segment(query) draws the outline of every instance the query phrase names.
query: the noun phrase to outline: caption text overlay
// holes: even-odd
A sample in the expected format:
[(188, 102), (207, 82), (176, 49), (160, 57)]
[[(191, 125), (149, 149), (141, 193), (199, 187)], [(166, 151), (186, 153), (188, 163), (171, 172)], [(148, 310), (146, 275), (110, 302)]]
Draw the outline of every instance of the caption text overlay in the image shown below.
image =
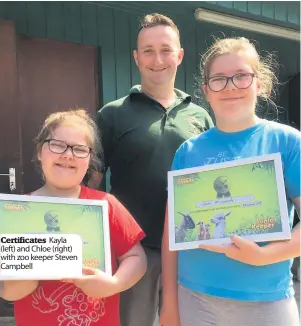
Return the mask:
[(54, 235), (46, 234), (0, 234), (0, 279), (60, 279), (65, 278), (78, 277), (82, 275), (82, 240), (80, 236), (75, 234), (58, 234)]

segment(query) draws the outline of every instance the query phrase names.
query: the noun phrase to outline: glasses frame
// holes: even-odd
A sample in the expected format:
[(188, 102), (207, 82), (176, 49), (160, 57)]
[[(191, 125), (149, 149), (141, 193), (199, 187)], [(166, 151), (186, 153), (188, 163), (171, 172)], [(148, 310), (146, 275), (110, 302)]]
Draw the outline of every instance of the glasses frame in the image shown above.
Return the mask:
[[(51, 152), (57, 154), (63, 154), (70, 148), (73, 155), (74, 156), (80, 159), (82, 159), (86, 158), (91, 154), (92, 150), (93, 149), (88, 146), (84, 145), (80, 145), (76, 144), (74, 145), (70, 145), (61, 140), (54, 139), (50, 138), (52, 139), (47, 139), (43, 142), (46, 143), (48, 143), (48, 147)], [(66, 149), (62, 152), (58, 153), (59, 152), (54, 152), (50, 147), (50, 142), (52, 141), (60, 142), (66, 145)], [(73, 148), (77, 146), (79, 146), (84, 147), (89, 149), (89, 151), (87, 155), (83, 157), (80, 157), (75, 154)]]
[[(229, 82), (230, 79), (232, 83), (236, 88), (241, 89), (245, 89), (249, 88), (252, 84), (254, 79), (254, 77), (256, 77), (257, 76), (253, 73), (238, 73), (234, 75), (229, 77), (223, 76), (217, 76), (209, 77), (206, 82), (206, 84), (210, 89), (211, 91), (216, 92), (220, 92), (226, 88)], [(235, 76), (239, 76), (237, 75), (247, 75), (252, 77), (252, 79), (249, 85), (250, 86), (244, 87), (239, 87), (235, 84), (234, 80)], [(217, 91), (212, 89), (210, 86), (210, 80), (217, 77), (221, 77), (226, 79), (226, 82), (225, 86), (221, 89)]]

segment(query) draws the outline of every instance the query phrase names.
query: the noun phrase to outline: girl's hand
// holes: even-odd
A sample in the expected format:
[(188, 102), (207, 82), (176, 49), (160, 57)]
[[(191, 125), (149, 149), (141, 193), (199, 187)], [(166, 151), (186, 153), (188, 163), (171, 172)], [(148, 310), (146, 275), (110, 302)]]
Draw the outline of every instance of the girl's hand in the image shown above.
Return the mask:
[(228, 257), (233, 259), (247, 264), (259, 266), (266, 265), (268, 262), (266, 252), (264, 247), (261, 247), (254, 242), (250, 240), (243, 238), (239, 236), (232, 236), (231, 239), (232, 243), (225, 245), (215, 245), (203, 244), (199, 245), (199, 248), (219, 253), (223, 253)]
[(81, 289), (87, 296), (92, 297), (99, 298), (103, 298), (111, 296), (119, 292), (118, 289), (117, 282), (114, 277), (107, 274), (100, 270), (93, 268), (87, 267), (83, 267), (83, 276), (78, 278), (72, 279), (62, 279), (63, 282), (73, 283), (77, 287)]

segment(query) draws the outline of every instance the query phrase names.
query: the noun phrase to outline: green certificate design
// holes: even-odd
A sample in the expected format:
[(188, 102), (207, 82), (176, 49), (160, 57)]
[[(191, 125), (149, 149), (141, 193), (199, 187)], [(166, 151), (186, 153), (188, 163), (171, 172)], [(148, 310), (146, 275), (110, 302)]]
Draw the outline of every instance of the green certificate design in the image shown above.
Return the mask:
[(230, 236), (235, 234), (257, 242), (266, 241), (290, 239), (291, 235), (283, 176), (281, 157), (279, 153), (262, 156), (191, 168), (168, 172), (168, 200), (169, 222), (169, 246), (170, 250), (196, 249), (200, 243), (222, 244), (231, 243)]
[(0, 234), (61, 234), (77, 234), (81, 236), (83, 244), (82, 248), (83, 262), (84, 266), (97, 268), (107, 273), (112, 274), (111, 265), (110, 236), (109, 229), (108, 206), (108, 201), (81, 199), (33, 196), (23, 195), (16, 195), (0, 194)]

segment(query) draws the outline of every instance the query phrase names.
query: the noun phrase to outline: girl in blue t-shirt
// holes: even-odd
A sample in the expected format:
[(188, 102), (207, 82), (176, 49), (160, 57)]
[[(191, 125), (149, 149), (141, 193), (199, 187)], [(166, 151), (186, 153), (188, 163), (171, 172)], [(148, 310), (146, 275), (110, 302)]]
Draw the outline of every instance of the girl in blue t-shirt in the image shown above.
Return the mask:
[[(266, 243), (259, 243), (237, 236), (231, 237), (232, 243), (227, 245), (201, 245), (200, 249), (172, 252), (168, 250), (168, 218), (166, 218), (162, 249), (163, 305), (160, 316), (160, 324), (164, 326), (284, 326), (299, 326), (299, 316), (294, 294), (292, 276), (290, 271), (293, 258), (300, 256), (300, 227), (299, 223), (292, 231), (291, 240)], [(267, 60), (260, 58), (253, 44), (245, 38), (229, 38), (216, 41), (203, 57), (203, 91), (215, 115), (216, 126), (206, 132), (183, 143), (175, 154), (172, 170), (188, 168), (274, 153), (281, 153), (290, 224), (292, 227), (294, 208), (300, 213), (300, 132), (288, 126), (258, 118), (255, 113), (258, 97), (269, 100), (276, 78)]]

